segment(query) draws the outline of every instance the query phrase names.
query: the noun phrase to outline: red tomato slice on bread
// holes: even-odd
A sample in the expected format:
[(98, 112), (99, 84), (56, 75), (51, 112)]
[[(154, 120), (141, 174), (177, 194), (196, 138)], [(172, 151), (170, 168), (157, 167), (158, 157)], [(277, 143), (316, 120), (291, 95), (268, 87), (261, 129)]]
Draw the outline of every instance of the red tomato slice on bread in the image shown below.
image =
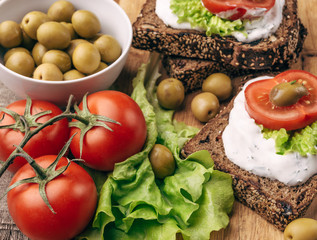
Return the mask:
[[(245, 18), (244, 16), (249, 9), (262, 8), (266, 9), (266, 11), (270, 10), (274, 5), (275, 4), (275, 0), (202, 0), (203, 4), (210, 12), (214, 14), (218, 14), (223, 12), (232, 11), (231, 14), (229, 14), (227, 18), (231, 20), (243, 19)], [(252, 18), (249, 14), (247, 18)], [(259, 16), (255, 16), (253, 17), (257, 17)]]
[[(288, 70), (271, 79), (262, 80), (254, 82), (248, 85), (245, 90), (246, 105), (246, 109), (250, 116), (250, 117), (254, 119), (256, 123), (261, 124), (265, 127), (271, 129), (279, 129), (284, 128), (287, 130), (293, 130), (303, 128), (317, 120), (317, 77), (305, 71), (299, 70)], [(293, 81), (297, 81), (303, 84), (308, 89), (308, 95), (302, 97), (293, 105), (281, 107), (275, 105), (270, 101), (269, 97), (271, 89), (278, 84), (284, 82), (291, 82)]]

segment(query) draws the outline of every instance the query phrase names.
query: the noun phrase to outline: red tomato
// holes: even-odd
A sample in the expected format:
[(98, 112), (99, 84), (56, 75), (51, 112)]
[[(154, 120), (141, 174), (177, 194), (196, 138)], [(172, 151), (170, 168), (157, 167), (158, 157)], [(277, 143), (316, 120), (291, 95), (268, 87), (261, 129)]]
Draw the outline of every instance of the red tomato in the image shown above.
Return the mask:
[[(82, 155), (80, 157), (80, 129), (75, 127), (71, 127), (71, 135), (77, 133), (71, 143), (70, 148), (73, 155), (77, 158), (81, 157), (86, 165), (97, 170), (108, 171), (113, 170), (115, 163), (123, 161), (129, 157), (139, 152), (142, 148), (146, 139), (147, 131), (145, 119), (141, 110), (137, 103), (129, 96), (121, 92), (108, 90), (94, 93), (86, 97), (88, 108), (91, 113), (105, 116), (120, 123), (118, 124), (107, 122), (106, 123), (113, 131), (97, 126), (90, 129), (84, 136), (83, 141)], [(79, 108), (82, 109), (84, 103), (80, 103)]]
[[(275, 4), (275, 0), (202, 0), (202, 1), (204, 5), (210, 12), (214, 14), (218, 14), (222, 12), (231, 11), (233, 11), (233, 15), (232, 15), (227, 19), (234, 20), (248, 18), (252, 18), (252, 16), (246, 15), (248, 16), (244, 16), (249, 9), (261, 8), (265, 8), (266, 10), (267, 11), (271, 9), (274, 5)], [(258, 16), (253, 16), (256, 17)]]
[[(89, 174), (80, 166), (76, 163), (72, 162), (64, 173), (47, 183), (46, 188), (46, 192), (48, 200), (56, 214), (53, 214), (41, 197), (39, 191), (39, 185), (36, 183), (26, 183), (14, 188), (8, 192), (7, 196), (8, 210), (18, 228), (28, 237), (33, 240), (46, 240), (71, 239), (83, 231), (90, 221), (94, 214), (97, 202), (97, 191), (93, 180)], [(12, 179), (10, 185), (22, 179), (30, 178), (35, 176), (35, 172), (28, 163), (18, 170)], [(46, 168), (56, 159), (56, 155), (49, 155), (34, 159), (41, 167)], [(67, 159), (63, 156), (57, 165), (56, 170), (67, 164)]]
[[(317, 120), (317, 77), (305, 71), (299, 70), (289, 70), (276, 76), (275, 78), (271, 79), (254, 82), (248, 85), (245, 90), (246, 104), (246, 109), (251, 117), (255, 120), (256, 123), (261, 124), (265, 127), (271, 129), (277, 129), (284, 128), (287, 130), (293, 130), (305, 127)], [(272, 88), (278, 84), (284, 82), (291, 82), (295, 80), (305, 81), (305, 85), (309, 94), (301, 98), (297, 103), (290, 106), (280, 107), (273, 105), (269, 99), (269, 95)]]
[[(69, 138), (69, 128), (67, 119), (62, 119), (54, 124), (45, 128), (37, 134), (31, 138), (31, 140), (27, 143), (23, 149), (32, 157), (35, 158), (43, 155), (54, 154), (58, 154)], [(24, 133), (11, 129), (0, 129), (0, 160), (5, 161), (15, 148), (14, 145), (19, 145), (24, 136)], [(52, 112), (39, 118), (36, 122), (43, 123), (53, 117), (62, 113), (62, 111), (55, 105), (46, 101), (32, 100), (31, 115), (48, 110)], [(7, 106), (7, 108), (23, 116), (25, 110), (26, 100), (19, 100)], [(27, 162), (23, 157), (17, 157), (8, 169), (12, 172), (15, 172)], [(0, 125), (6, 125), (15, 123), (14, 119), (9, 115), (2, 112), (0, 114), (0, 119), (3, 119)]]

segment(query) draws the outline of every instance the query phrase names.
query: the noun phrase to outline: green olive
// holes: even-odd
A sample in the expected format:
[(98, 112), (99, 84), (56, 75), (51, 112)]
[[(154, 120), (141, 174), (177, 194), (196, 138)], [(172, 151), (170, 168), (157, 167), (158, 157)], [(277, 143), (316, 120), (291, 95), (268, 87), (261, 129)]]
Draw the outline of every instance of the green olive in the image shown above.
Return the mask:
[(42, 59), (44, 55), (48, 50), (45, 46), (38, 42), (34, 45), (34, 46), (32, 50), (32, 55), (37, 66), (38, 66), (42, 63)]
[(39, 26), (46, 22), (50, 20), (48, 16), (44, 13), (39, 11), (31, 11), (24, 16), (21, 23), (22, 28), (29, 37), (35, 40), (37, 40), (37, 30)]
[(6, 67), (11, 70), (24, 76), (31, 77), (32, 74), (35, 66), (34, 61), (30, 54), (20, 51), (12, 54), (7, 60), (5, 64)]
[(91, 38), (95, 36), (101, 29), (101, 25), (99, 20), (95, 14), (87, 10), (77, 10), (72, 16), (72, 17), (71, 21), (75, 30), (78, 35), (84, 38)]
[(74, 50), (80, 43), (85, 43), (85, 42), (87, 43), (88, 41), (84, 39), (75, 39), (71, 40), (69, 45), (67, 49), (66, 48), (66, 52), (70, 55), (68, 56), (72, 57)]
[(67, 48), (70, 43), (71, 39), (71, 35), (68, 29), (62, 24), (58, 22), (51, 21), (47, 22), (46, 22), (39, 26), (37, 30), (37, 37), (38, 41), (48, 49), (63, 49)]
[(309, 218), (298, 218), (287, 225), (286, 229), (284, 231), (284, 239), (287, 240), (317, 240), (317, 221), (313, 219)]
[(42, 63), (52, 63), (59, 67), (60, 70), (64, 73), (69, 70), (70, 70), (72, 65), (70, 56), (65, 52), (60, 50), (49, 50), (44, 54), (42, 59)]
[(98, 67), (93, 73), (96, 73), (108, 67), (108, 65), (106, 63), (102, 62), (101, 61)]
[(209, 75), (203, 82), (202, 87), (202, 91), (206, 92), (210, 92), (216, 95), (219, 100), (222, 101), (227, 99), (231, 96), (232, 92), (232, 85), (231, 80), (226, 74), (220, 73), (216, 73)]
[(85, 74), (89, 74), (94, 72), (98, 67), (101, 59), (100, 54), (97, 48), (92, 44), (88, 42), (84, 43), (80, 43), (75, 49), (72, 56), (72, 61), (75, 68), (79, 71)]
[(5, 53), (4, 58), (4, 63), (6, 63), (8, 59), (13, 53), (18, 52), (24, 52), (30, 55), (31, 55), (30, 51), (28, 49), (21, 47), (15, 47), (17, 48), (12, 48)]
[(72, 23), (64, 22), (59, 22), (66, 27), (69, 31), (71, 36), (71, 39), (77, 39), (78, 37), (72, 25)]
[(120, 57), (122, 50), (120, 45), (118, 41), (113, 37), (109, 35), (102, 35), (94, 41), (94, 44), (100, 52), (102, 61), (109, 63), (111, 63), (118, 59)]
[(49, 63), (42, 63), (42, 64), (38, 66), (35, 70), (33, 74), (33, 78), (41, 80), (54, 81), (59, 81), (63, 80), (63, 74), (60, 70), (55, 64)]
[(163, 80), (159, 83), (159, 84), (157, 88), (157, 96), (159, 103), (163, 108), (170, 109), (176, 109), (182, 105), (185, 95), (185, 91), (182, 82), (175, 78), (168, 78)]
[(290, 106), (298, 102), (300, 98), (308, 94), (308, 91), (304, 84), (297, 81), (294, 81), (290, 82), (284, 82), (280, 83), (273, 87), (271, 91), (270, 90), (269, 98), (272, 103), (276, 106), (282, 107), (286, 106)]
[(2, 22), (0, 25), (0, 43), (3, 47), (7, 48), (11, 48), (19, 46), (22, 42), (22, 29), (21, 29), (19, 24), (14, 21), (9, 20)]
[(75, 12), (75, 8), (72, 3), (67, 1), (61, 0), (54, 2), (49, 8), (47, 14), (50, 18), (51, 20), (59, 22), (71, 22), (71, 18), (74, 12)]
[(64, 74), (64, 79), (65, 81), (77, 79), (85, 77), (85, 75), (78, 71), (79, 70), (73, 69), (71, 70), (70, 70), (65, 73)]
[(33, 39), (28, 36), (22, 28), (22, 41), (21, 46), (29, 50), (33, 50), (32, 49), (36, 43), (36, 40)]
[(198, 120), (202, 122), (206, 122), (216, 116), (219, 111), (220, 106), (218, 98), (213, 93), (207, 92), (202, 92), (204, 93), (200, 93), (194, 97), (191, 103), (191, 110), (193, 114)]
[(150, 153), (149, 157), (153, 171), (157, 179), (162, 179), (173, 174), (175, 170), (175, 161), (173, 155), (169, 149), (165, 146), (160, 144), (155, 144), (153, 148)]

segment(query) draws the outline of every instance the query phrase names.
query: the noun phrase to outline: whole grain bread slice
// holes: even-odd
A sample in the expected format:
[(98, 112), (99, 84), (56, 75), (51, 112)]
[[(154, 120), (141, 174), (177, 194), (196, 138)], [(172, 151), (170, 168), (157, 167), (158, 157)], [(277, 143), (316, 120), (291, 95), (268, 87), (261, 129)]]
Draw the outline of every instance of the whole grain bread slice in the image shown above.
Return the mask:
[(285, 0), (285, 5), (283, 11), (283, 21), (275, 34), (268, 38), (248, 43), (243, 43), (230, 36), (224, 37), (215, 34), (209, 37), (203, 32), (195, 30), (176, 29), (166, 26), (162, 20), (155, 13), (156, 0), (147, 0), (143, 7), (141, 12), (137, 19), (133, 24), (133, 40), (132, 45), (136, 48), (163, 53), (165, 55), (171, 55), (181, 57), (209, 60), (237, 68), (242, 69), (269, 69), (273, 66), (278, 65), (288, 65), (294, 61), (302, 47), (302, 42), (306, 35), (306, 31), (297, 15), (297, 0)]
[[(265, 177), (261, 177), (242, 169), (233, 163), (226, 157), (222, 140), (222, 133), (228, 123), (229, 115), (232, 108), (234, 99), (232, 99), (226, 106), (222, 106), (221, 112), (214, 118), (209, 121), (194, 138), (189, 141), (182, 149), (182, 155), (185, 157), (199, 150), (208, 150), (215, 164), (215, 168), (228, 173), (232, 176), (234, 193), (237, 200), (249, 207), (269, 222), (279, 229), (283, 231), (287, 225), (291, 221), (304, 215), (317, 193), (317, 174), (310, 178), (306, 183), (296, 186), (288, 186), (276, 180), (272, 180)], [(234, 97), (241, 88), (244, 82), (249, 80), (251, 76), (233, 79), (234, 87)]]

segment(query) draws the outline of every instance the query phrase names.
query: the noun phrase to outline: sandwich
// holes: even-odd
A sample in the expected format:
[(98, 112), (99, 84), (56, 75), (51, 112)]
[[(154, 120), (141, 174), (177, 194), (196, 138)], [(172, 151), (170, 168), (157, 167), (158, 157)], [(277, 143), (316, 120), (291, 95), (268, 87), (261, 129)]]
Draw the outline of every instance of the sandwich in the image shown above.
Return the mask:
[[(317, 105), (315, 100), (316, 96), (317, 77), (300, 70), (289, 70), (277, 75), (268, 73), (266, 77), (256, 78), (249, 76), (234, 79), (234, 98), (224, 106), (219, 114), (204, 125), (200, 132), (185, 145), (181, 152), (184, 157), (196, 151), (204, 149), (209, 151), (215, 164), (215, 168), (228, 173), (232, 176), (234, 192), (236, 199), (253, 210), (277, 228), (283, 231), (289, 223), (295, 219), (303, 216), (317, 194), (317, 166), (316, 143), (316, 108), (313, 112), (304, 109), (308, 106), (311, 110)], [(305, 86), (309, 91), (299, 96), (296, 103), (277, 107), (272, 104), (269, 96), (273, 88), (277, 88), (281, 79), (292, 87), (296, 82), (302, 86), (306, 84), (306, 80), (312, 79), (313, 84), (309, 84)], [(296, 116), (293, 120), (292, 111), (298, 107), (305, 110), (306, 117)], [(266, 121), (263, 113), (271, 112), (276, 118), (272, 121)], [(287, 118), (279, 118), (278, 114), (287, 115)], [(253, 96), (261, 100), (255, 101)], [(262, 84), (254, 85), (255, 81)], [(269, 108), (264, 111), (262, 107)], [(279, 110), (274, 113), (274, 109)]]
[[(239, 76), (260, 71), (278, 71), (286, 69), (296, 61), (302, 49), (307, 33), (306, 29), (297, 15), (297, 0), (274, 0), (275, 4), (269, 11), (264, 11), (258, 16), (245, 16), (246, 18), (233, 20), (229, 19), (223, 19), (209, 12), (199, 0), (190, 1), (186, 0), (147, 0), (143, 7), (139, 16), (133, 24), (133, 47), (146, 50), (161, 52), (164, 56), (163, 64), (169, 75), (182, 81), (187, 91), (197, 90), (201, 86), (201, 82), (209, 75), (214, 72), (223, 72), (233, 76)], [(164, 18), (170, 14), (178, 17), (176, 26)], [(262, 21), (267, 22), (273, 15), (277, 18), (269, 26), (256, 23)], [(204, 15), (209, 17), (208, 23), (213, 23), (212, 27), (204, 27)], [(202, 11), (203, 18), (195, 19), (197, 11)], [(166, 6), (172, 6), (173, 12), (166, 12)], [(203, 2), (221, 2), (214, 0), (204, 0)], [(248, 31), (248, 25), (253, 26)], [(253, 11), (254, 14), (261, 11)], [(268, 2), (273, 0), (264, 0)]]

